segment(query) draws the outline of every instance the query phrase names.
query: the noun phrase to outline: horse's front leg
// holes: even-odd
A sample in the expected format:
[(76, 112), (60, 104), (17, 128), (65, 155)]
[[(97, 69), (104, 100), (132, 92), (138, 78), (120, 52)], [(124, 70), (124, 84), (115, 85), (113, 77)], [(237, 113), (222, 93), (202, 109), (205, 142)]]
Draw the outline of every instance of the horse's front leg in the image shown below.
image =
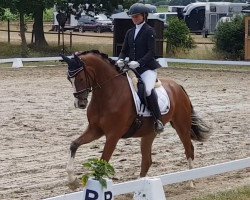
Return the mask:
[(119, 139), (120, 138), (114, 137), (108, 137), (107, 135), (106, 140), (103, 152), (101, 158), (102, 159), (108, 162), (110, 159), (116, 147), (117, 143)]
[(92, 127), (88, 126), (88, 127), (80, 137), (75, 140), (71, 143), (70, 148), (69, 158), (66, 169), (68, 176), (69, 186), (73, 189), (75, 189), (78, 185), (77, 179), (74, 174), (74, 160), (77, 149), (83, 144), (89, 143), (95, 140), (100, 138), (103, 134), (103, 132), (102, 131)]
[(141, 168), (140, 177), (145, 177), (152, 163), (151, 153), (152, 149), (152, 144), (156, 136), (157, 135), (153, 132), (148, 132), (147, 135), (142, 137), (141, 142), (141, 153), (142, 157), (141, 164)]

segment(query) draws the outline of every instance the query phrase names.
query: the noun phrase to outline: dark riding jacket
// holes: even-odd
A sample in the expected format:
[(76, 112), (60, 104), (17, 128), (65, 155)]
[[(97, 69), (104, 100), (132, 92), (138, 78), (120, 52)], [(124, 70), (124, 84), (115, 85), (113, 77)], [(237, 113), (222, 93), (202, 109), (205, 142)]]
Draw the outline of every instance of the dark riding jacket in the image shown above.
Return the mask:
[(141, 27), (141, 28), (137, 35), (135, 39), (134, 38), (135, 31), (136, 27), (134, 27), (128, 30), (126, 34), (122, 48), (122, 49), (119, 55), (119, 59), (124, 59), (128, 56), (130, 61), (135, 61), (139, 62), (140, 66), (140, 67), (136, 68), (137, 72), (140, 74), (148, 70), (153, 70), (161, 67), (161, 65), (156, 61), (155, 56), (155, 32), (153, 28), (146, 23)]

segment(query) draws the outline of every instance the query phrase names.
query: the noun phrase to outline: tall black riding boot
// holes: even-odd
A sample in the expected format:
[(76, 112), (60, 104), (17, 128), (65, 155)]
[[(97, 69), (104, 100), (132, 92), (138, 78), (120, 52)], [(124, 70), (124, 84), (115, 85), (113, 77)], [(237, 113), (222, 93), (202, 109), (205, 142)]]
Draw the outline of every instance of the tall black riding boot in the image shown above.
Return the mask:
[(146, 97), (148, 106), (149, 111), (150, 110), (155, 122), (155, 129), (156, 133), (160, 133), (164, 131), (164, 126), (161, 120), (161, 114), (158, 103), (157, 96), (157, 95), (154, 89), (153, 89), (151, 93), (151, 95)]

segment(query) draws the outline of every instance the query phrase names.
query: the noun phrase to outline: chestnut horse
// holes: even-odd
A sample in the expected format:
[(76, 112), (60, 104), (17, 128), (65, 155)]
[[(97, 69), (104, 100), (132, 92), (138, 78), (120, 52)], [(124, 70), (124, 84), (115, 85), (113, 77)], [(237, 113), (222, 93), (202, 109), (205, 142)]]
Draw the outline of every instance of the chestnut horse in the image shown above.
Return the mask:
[[(117, 143), (128, 131), (137, 116), (133, 99), (127, 78), (118, 72), (113, 60), (111, 60), (108, 56), (97, 51), (89, 51), (91, 52), (76, 53), (72, 59), (62, 55), (63, 60), (68, 63), (68, 77), (74, 89), (75, 105), (76, 107), (84, 109), (87, 107), (87, 116), (89, 124), (87, 128), (80, 137), (73, 141), (70, 146), (70, 157), (67, 166), (68, 178), (70, 183), (74, 183), (76, 179), (74, 175), (73, 161), (77, 150), (81, 145), (91, 142), (103, 136), (107, 137), (101, 158), (107, 161), (109, 161), (116, 147)], [(162, 84), (169, 96), (170, 102), (170, 111), (161, 117), (165, 125), (168, 121), (176, 131), (184, 147), (190, 170), (193, 167), (194, 149), (191, 139), (201, 141), (205, 141), (209, 136), (209, 129), (204, 123), (195, 113), (189, 98), (183, 87), (172, 80), (162, 79)], [(141, 156), (142, 154), (140, 177), (145, 177), (152, 163), (151, 154), (152, 144), (157, 134), (154, 131), (154, 123), (152, 117), (146, 117), (142, 119), (142, 125), (131, 137), (141, 137)], [(91, 91), (92, 93), (91, 101), (88, 106), (88, 96)]]

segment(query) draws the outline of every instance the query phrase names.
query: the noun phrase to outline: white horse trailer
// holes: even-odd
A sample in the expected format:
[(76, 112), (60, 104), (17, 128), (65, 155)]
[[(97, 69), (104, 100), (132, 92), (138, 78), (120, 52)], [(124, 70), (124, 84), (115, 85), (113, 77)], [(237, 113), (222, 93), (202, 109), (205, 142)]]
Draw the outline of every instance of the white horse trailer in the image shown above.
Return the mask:
[(220, 2), (195, 2), (197, 3), (192, 3), (186, 6), (183, 10), (180, 16), (181, 16), (186, 23), (188, 27), (192, 33), (203, 34), (204, 38), (205, 37), (210, 34), (214, 34), (217, 22), (218, 22), (221, 17), (229, 16), (234, 14), (241, 13), (242, 9), (250, 5), (247, 3), (242, 3)]

